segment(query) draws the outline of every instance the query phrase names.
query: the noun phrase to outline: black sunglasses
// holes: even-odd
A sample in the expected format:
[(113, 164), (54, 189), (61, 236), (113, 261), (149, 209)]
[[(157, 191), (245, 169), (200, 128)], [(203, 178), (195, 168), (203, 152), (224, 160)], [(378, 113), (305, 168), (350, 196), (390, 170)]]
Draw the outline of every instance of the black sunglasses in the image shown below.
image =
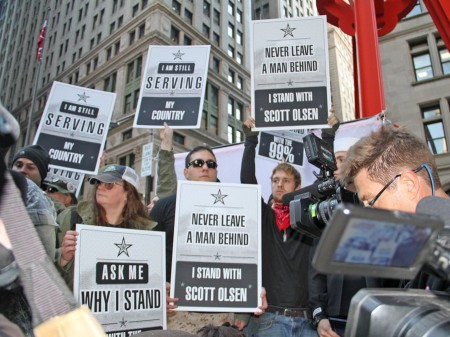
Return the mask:
[(55, 188), (53, 187), (47, 187), (46, 190), (47, 193), (54, 193), (59, 191)]
[(187, 165), (187, 168), (191, 166), (192, 166), (196, 168), (204, 167), (203, 166), (206, 162), (207, 167), (211, 169), (216, 169), (218, 165), (215, 161), (212, 160), (208, 160), (206, 161), (202, 159), (198, 159), (194, 160)]

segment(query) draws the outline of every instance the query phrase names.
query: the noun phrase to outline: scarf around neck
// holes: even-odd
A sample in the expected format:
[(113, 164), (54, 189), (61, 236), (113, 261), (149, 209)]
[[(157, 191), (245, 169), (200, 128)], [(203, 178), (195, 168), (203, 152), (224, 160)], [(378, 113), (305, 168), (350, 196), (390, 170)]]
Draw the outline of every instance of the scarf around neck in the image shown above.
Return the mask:
[(280, 203), (274, 203), (272, 207), (275, 213), (275, 217), (277, 226), (279, 231), (285, 230), (290, 227), (290, 222), (289, 207), (288, 205), (284, 205)]

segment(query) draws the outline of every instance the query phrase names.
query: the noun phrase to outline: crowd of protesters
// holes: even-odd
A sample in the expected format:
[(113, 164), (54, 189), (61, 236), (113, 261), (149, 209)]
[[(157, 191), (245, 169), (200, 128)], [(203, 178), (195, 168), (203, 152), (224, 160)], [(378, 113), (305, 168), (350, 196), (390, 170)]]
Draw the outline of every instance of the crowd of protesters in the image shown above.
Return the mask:
[[(168, 328), (171, 336), (195, 334), (199, 336), (308, 336), (332, 337), (343, 336), (351, 298), (361, 288), (380, 286), (376, 281), (360, 277), (347, 277), (318, 273), (312, 266), (311, 258), (318, 242), (290, 228), (289, 205), (283, 204), (283, 196), (303, 187), (300, 174), (294, 166), (283, 162), (274, 166), (270, 177), (271, 195), (267, 200), (261, 200), (262, 256), (262, 304), (256, 313), (241, 314), (228, 312), (224, 307), (223, 313), (176, 312), (177, 299), (167, 296)], [(56, 266), (69, 287), (73, 288), (73, 267), (78, 235), (74, 224), (86, 224), (119, 228), (162, 231), (166, 233), (166, 281), (170, 284), (177, 187), (172, 140), (174, 131), (166, 123), (160, 131), (161, 146), (158, 157), (159, 194), (150, 204), (145, 206), (139, 193), (139, 176), (133, 168), (113, 163), (102, 167), (98, 174), (87, 178), (93, 192), (92, 197), (78, 202), (75, 191), (64, 180), (46, 181), (50, 160), (47, 150), (38, 145), (25, 146), (15, 153), (7, 171), (3, 157), (1, 175), (11, 174), (21, 193), (24, 205), (49, 258)], [(424, 197), (432, 194), (448, 199), (441, 187), (434, 158), (426, 145), (404, 129), (379, 123), (351, 132), (339, 132), (339, 123), (332, 112), (329, 118), (330, 128), (322, 132), (331, 134), (338, 167), (334, 175), (344, 188), (355, 191), (363, 204), (371, 207), (414, 212), (418, 202)], [(15, 267), (14, 258), (4, 230), (0, 230), (1, 237), (0, 246), (0, 330), (6, 334), (20, 336), (19, 329), (25, 336), (32, 336), (31, 311), (21, 288), (20, 273)], [(186, 157), (183, 173), (186, 180), (219, 183), (219, 164), (213, 150), (207, 146), (200, 146), (191, 150)], [(243, 124), (246, 136), (241, 168), (241, 184), (267, 183), (256, 181), (255, 149), (258, 143), (258, 134), (251, 131), (255, 121), (251, 118)], [(423, 283), (411, 281), (408, 286), (421, 287), (436, 284), (434, 276), (421, 274)], [(431, 176), (416, 169), (425, 163), (430, 170)], [(446, 290), (448, 282), (439, 282), (439, 290)], [(5, 142), (1, 149), (4, 155), (10, 145)], [(158, 336), (157, 331), (141, 335)], [(6, 120), (6, 111), (2, 109), (2, 119)], [(333, 325), (337, 320), (344, 323), (339, 326)]]

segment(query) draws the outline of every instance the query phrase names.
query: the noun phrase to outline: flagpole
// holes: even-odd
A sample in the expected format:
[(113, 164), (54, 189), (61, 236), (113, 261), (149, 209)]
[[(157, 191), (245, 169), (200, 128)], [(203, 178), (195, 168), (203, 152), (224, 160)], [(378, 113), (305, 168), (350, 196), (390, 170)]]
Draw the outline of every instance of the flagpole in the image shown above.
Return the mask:
[[(24, 145), (29, 145), (31, 133), (32, 121), (33, 121), (34, 109), (37, 96), (37, 92), (39, 81), (40, 70), (42, 61), (43, 48), (45, 43), (45, 35), (48, 23), (49, 16), (50, 12), (50, 6), (47, 9), (47, 14), (42, 27), (40, 31), (40, 34), (38, 42), (38, 54), (37, 55), (38, 59), (37, 64), (37, 68), (34, 85), (32, 94), (32, 98), (31, 107), (29, 113), (28, 123), (26, 132), (25, 141)], [(40, 41), (43, 45), (39, 45)], [(44, 35), (41, 37), (43, 31)], [(42, 38), (42, 41), (39, 40)]]

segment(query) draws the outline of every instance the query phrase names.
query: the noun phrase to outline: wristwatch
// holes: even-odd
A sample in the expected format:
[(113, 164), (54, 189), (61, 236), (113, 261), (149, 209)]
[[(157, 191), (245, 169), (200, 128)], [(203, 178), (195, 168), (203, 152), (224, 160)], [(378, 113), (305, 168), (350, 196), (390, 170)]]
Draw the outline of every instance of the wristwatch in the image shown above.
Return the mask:
[(322, 319), (327, 319), (327, 315), (323, 314), (324, 313), (320, 313), (316, 315), (315, 315), (312, 321), (313, 328), (317, 330), (319, 324)]

